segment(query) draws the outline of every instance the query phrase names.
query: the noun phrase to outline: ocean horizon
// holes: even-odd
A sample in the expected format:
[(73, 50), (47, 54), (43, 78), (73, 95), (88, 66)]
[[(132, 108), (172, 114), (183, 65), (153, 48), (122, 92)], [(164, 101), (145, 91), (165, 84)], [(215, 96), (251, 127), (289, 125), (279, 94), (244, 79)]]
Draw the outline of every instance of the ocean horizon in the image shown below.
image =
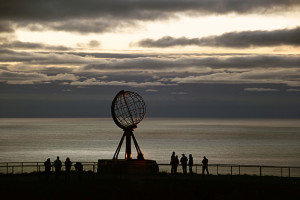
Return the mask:
[[(268, 165), (281, 166), (300, 166), (300, 119), (217, 119), (195, 118), (145, 118), (134, 132), (137, 141), (146, 159), (155, 160), (159, 163), (169, 163), (171, 154), (174, 150), (179, 157), (183, 154), (188, 155), (193, 154), (195, 164), (200, 164), (204, 155), (208, 158), (210, 164)], [(111, 159), (123, 134), (123, 130), (117, 127), (111, 118), (0, 118), (0, 162), (42, 162), (49, 158), (54, 161), (58, 155), (64, 161), (68, 156), (72, 161), (95, 162), (99, 159)], [(124, 144), (119, 155), (119, 159), (124, 159)], [(133, 159), (137, 156), (132, 142)]]

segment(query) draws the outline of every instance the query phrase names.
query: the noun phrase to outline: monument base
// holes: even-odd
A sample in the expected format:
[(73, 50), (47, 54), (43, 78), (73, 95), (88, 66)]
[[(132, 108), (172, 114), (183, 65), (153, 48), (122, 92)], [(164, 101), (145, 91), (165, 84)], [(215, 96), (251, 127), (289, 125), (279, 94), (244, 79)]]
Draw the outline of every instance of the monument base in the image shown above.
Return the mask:
[(159, 171), (158, 165), (157, 165), (156, 161), (152, 160), (138, 160), (134, 159), (130, 160), (117, 160), (119, 159), (113, 160), (103, 159), (99, 159), (98, 162), (98, 167), (97, 172), (100, 174), (131, 174), (148, 175), (157, 174)]

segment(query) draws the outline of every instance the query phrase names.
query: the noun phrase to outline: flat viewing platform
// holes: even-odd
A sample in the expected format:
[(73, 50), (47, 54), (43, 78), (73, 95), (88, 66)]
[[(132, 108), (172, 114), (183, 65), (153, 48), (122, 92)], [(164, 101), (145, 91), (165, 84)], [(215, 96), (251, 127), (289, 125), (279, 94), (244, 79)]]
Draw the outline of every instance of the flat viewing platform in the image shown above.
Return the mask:
[(154, 175), (125, 175), (127, 174), (106, 175), (90, 172), (84, 172), (80, 175), (73, 172), (67, 179), (63, 173), (57, 178), (55, 173), (51, 173), (50, 178), (46, 179), (45, 173), (18, 174), (0, 175), (1, 199), (73, 199), (141, 199), (145, 200), (162, 199), (237, 199), (300, 199), (300, 195), (299, 191), (300, 185), (300, 178), (279, 177), (236, 175), (232, 176), (228, 175), (215, 175), (203, 176), (199, 174), (189, 175), (185, 175), (179, 174), (175, 176), (167, 173), (161, 173)]

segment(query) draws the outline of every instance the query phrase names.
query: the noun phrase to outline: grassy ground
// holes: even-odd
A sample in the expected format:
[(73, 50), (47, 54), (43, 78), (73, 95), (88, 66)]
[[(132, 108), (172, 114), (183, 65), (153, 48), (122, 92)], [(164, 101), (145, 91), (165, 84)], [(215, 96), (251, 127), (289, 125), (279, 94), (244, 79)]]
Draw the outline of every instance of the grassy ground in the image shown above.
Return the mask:
[(253, 176), (238, 176), (212, 175), (203, 177), (200, 175), (181, 175), (173, 176), (169, 174), (162, 173), (157, 175), (149, 176), (104, 175), (100, 175), (87, 172), (80, 177), (76, 174), (71, 174), (67, 180), (63, 174), (57, 178), (52, 173), (47, 181), (45, 174), (40, 174), (4, 175), (0, 175), (0, 193), (1, 199), (70, 199), (166, 199), (296, 199), (300, 199), (299, 187), (300, 183), (300, 178), (261, 177)]

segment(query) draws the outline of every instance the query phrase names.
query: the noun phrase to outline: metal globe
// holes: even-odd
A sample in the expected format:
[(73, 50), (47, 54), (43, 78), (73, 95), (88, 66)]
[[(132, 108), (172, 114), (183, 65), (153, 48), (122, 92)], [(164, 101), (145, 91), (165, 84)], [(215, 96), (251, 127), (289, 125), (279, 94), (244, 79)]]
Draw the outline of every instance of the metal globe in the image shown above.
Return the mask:
[(113, 116), (114, 121), (119, 127), (123, 129), (132, 128), (136, 128), (136, 125), (143, 120), (144, 117), (146, 112), (146, 106), (144, 101), (142, 97), (138, 94), (134, 92), (121, 90), (115, 97), (112, 103), (111, 108), (112, 118)]

